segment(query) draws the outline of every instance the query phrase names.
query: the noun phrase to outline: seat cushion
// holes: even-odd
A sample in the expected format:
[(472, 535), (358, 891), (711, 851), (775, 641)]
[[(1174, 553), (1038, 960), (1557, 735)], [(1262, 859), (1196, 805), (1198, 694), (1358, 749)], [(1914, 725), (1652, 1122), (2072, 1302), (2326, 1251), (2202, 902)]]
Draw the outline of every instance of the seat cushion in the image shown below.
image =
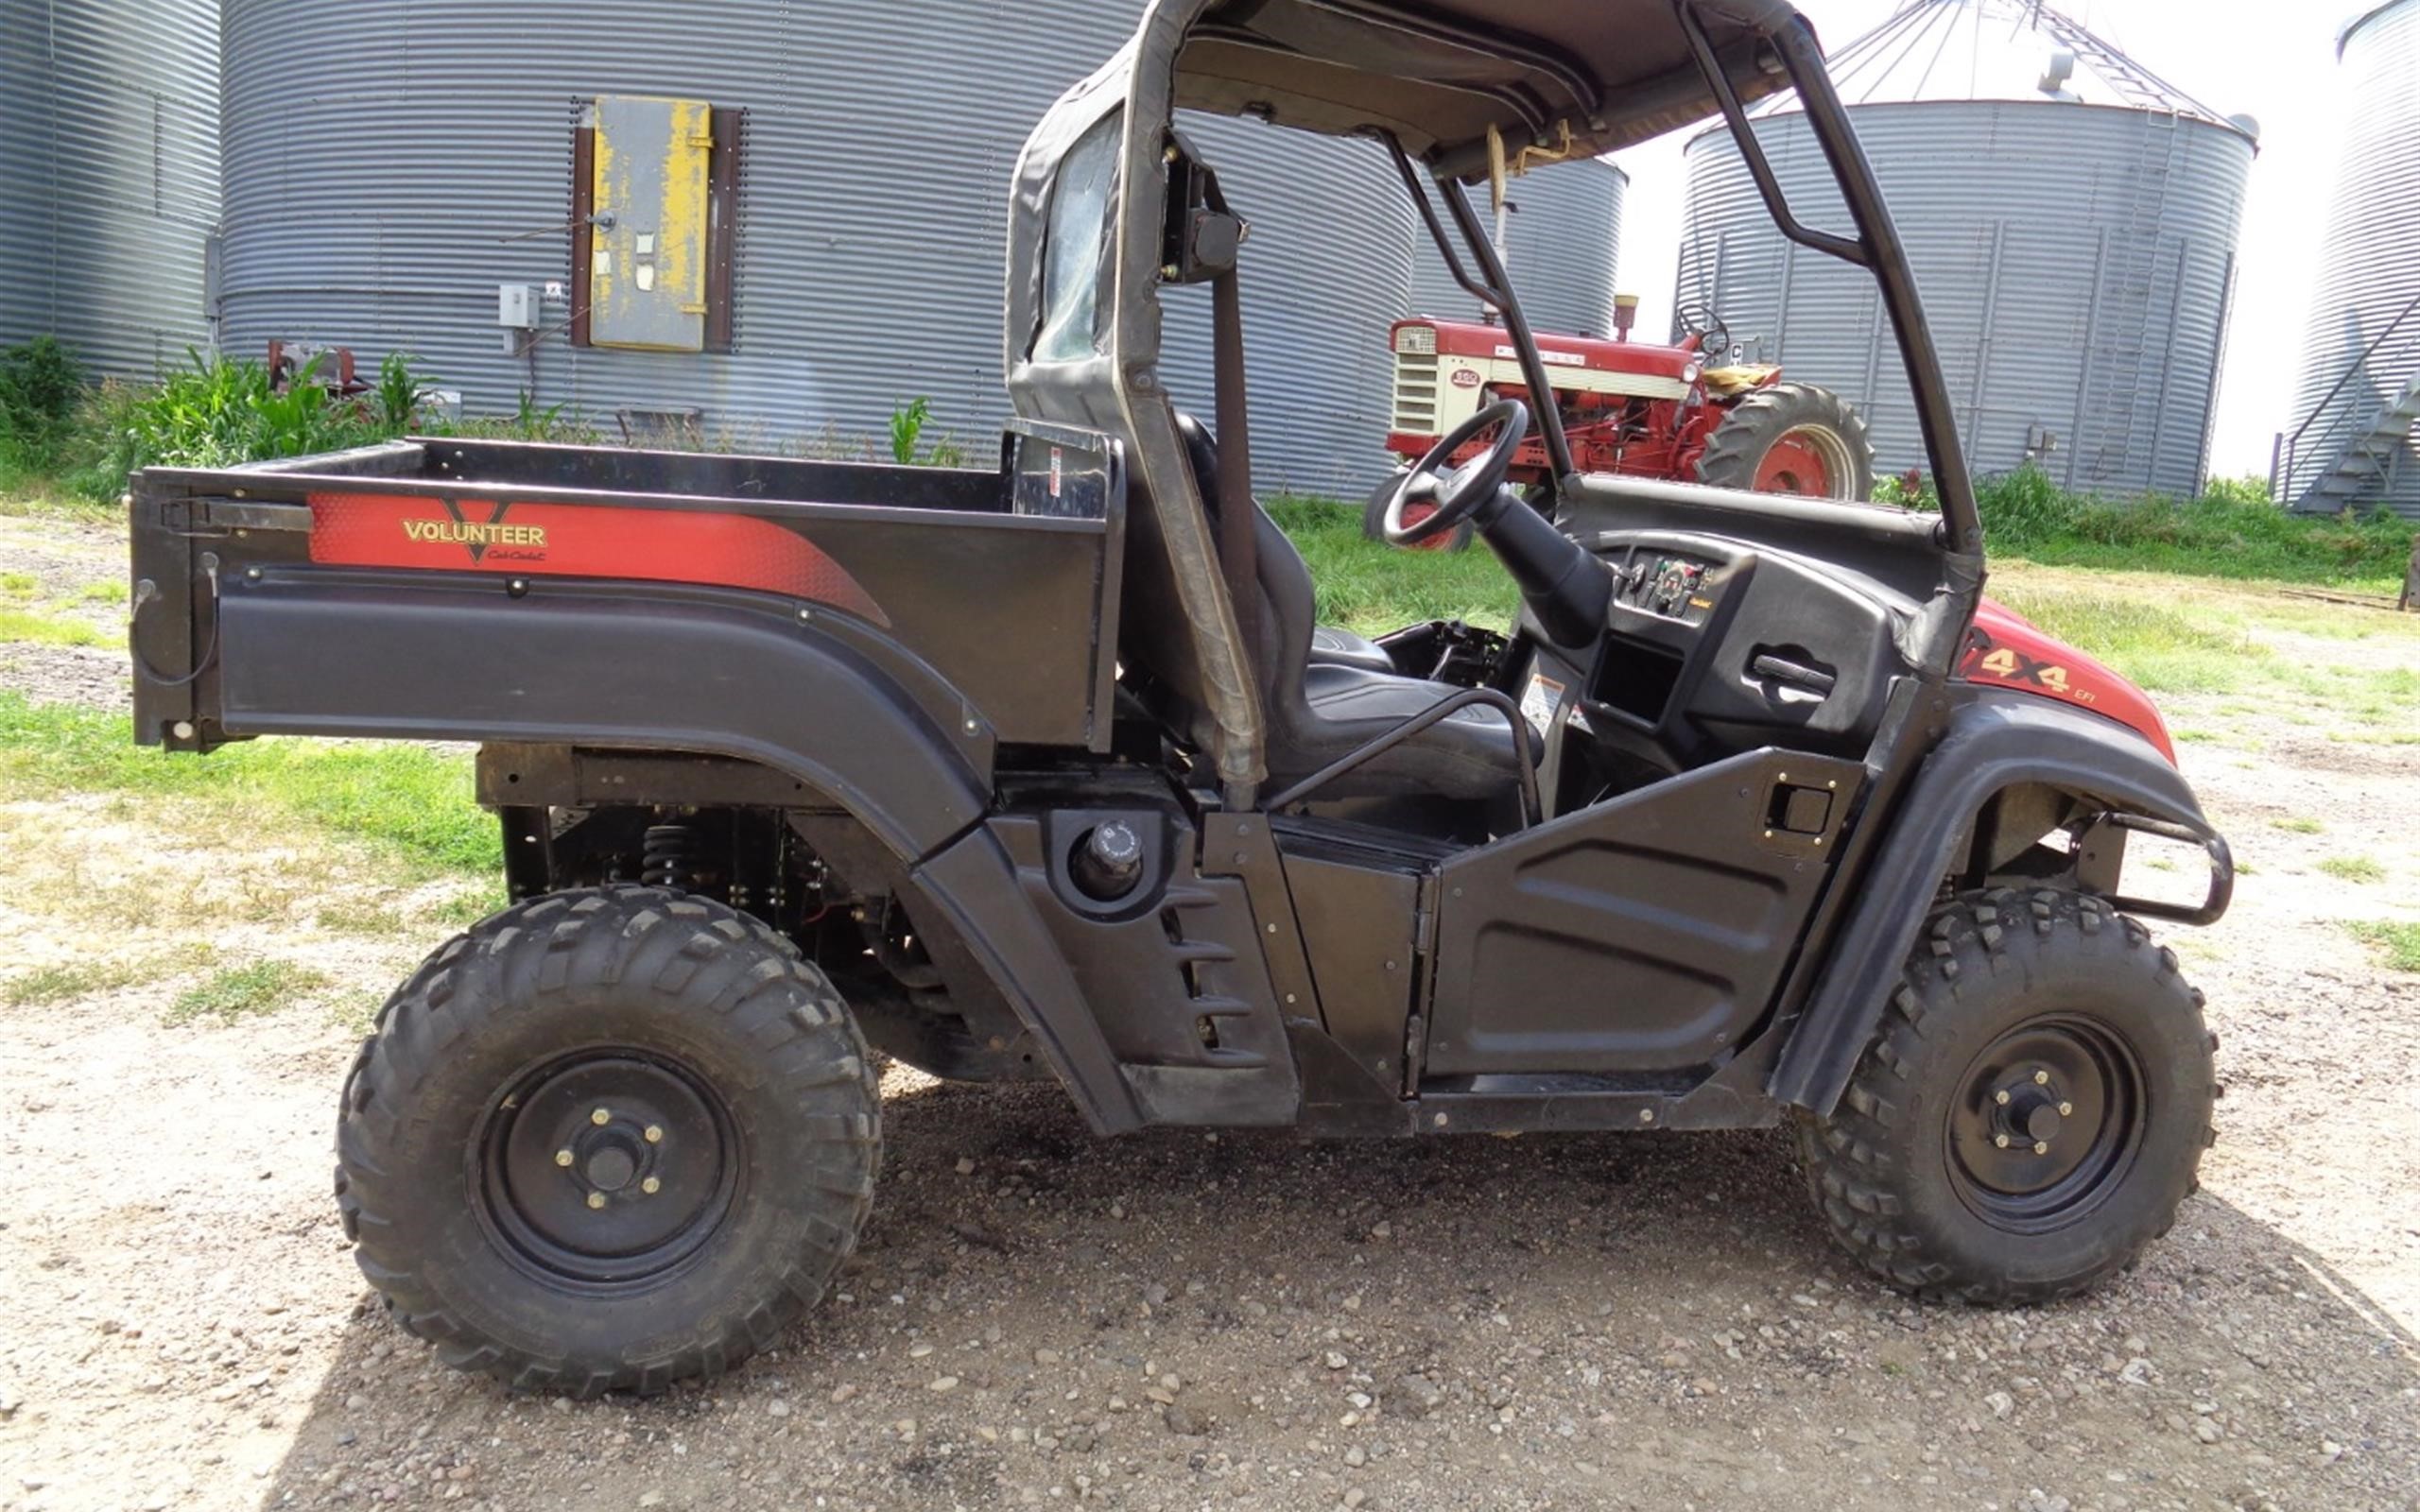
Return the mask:
[(1333, 627), (1316, 627), (1312, 633), (1308, 661), (1314, 664), (1334, 664), (1351, 666), (1376, 673), (1392, 674), (1398, 670), (1386, 651), (1374, 642), (1353, 632)]
[[(1392, 794), (1409, 789), (1445, 798), (1486, 800), (1501, 798), (1516, 780), (1519, 765), (1512, 728), (1499, 710), (1474, 705), (1461, 710), (1333, 781), (1319, 796), (1339, 798)], [(1270, 752), (1273, 781), (1298, 780), (1424, 713), (1461, 690), (1449, 685), (1369, 671), (1358, 666), (1314, 662), (1305, 670), (1302, 694), (1311, 718), (1298, 723), (1285, 750)]]

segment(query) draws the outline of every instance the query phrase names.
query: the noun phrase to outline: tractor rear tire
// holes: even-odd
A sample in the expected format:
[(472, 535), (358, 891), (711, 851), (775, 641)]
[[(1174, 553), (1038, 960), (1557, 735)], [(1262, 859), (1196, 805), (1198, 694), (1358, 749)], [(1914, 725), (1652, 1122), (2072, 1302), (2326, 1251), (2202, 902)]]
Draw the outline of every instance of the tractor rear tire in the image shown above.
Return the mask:
[(820, 1295), (857, 1240), (879, 1163), (879, 1093), (850, 1010), (821, 971), (761, 922), (718, 903), (658, 888), (614, 885), (551, 894), (507, 908), (440, 948), (389, 1001), (347, 1079), (340, 1105), (336, 1186), (343, 1225), (363, 1272), (404, 1329), (433, 1343), (447, 1365), (490, 1375), (514, 1388), (588, 1398), (617, 1388), (658, 1393), (681, 1379), (717, 1375), (779, 1336)]
[(1869, 500), (1874, 487), (1873, 452), (1865, 423), (1846, 402), (1828, 390), (1806, 384), (1779, 383), (1739, 397), (1711, 433), (1697, 465), (1697, 482), (1752, 491), (1796, 493), (1845, 501)]
[[(1386, 512), (1403, 474), (1396, 472), (1378, 485), (1365, 503), (1362, 523), (1365, 539), (1385, 542), (1384, 521)], [(1454, 529), (1426, 541), (1401, 548), (1407, 550), (1455, 553), (1467, 549), (1475, 536), (1474, 526), (1467, 521)], [(1405, 523), (1416, 524), (1420, 516), (1413, 514)]]
[(1999, 888), (1962, 895), (1934, 912), (1838, 1108), (1828, 1116), (1799, 1115), (1799, 1144), (1813, 1197), (1839, 1242), (1870, 1271), (1909, 1293), (1991, 1306), (2031, 1304), (2071, 1296), (2127, 1265), (2171, 1227), (2212, 1135), (2214, 1040), (2204, 1026), (2202, 994), (2180, 977), (2176, 957), (2101, 898), (2053, 888)]

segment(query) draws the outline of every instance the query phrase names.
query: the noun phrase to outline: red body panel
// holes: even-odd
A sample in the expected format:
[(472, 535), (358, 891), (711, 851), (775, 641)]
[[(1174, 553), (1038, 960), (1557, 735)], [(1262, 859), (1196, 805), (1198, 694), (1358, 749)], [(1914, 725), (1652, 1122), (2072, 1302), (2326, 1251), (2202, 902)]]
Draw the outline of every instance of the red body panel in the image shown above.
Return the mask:
[(1957, 676), (1967, 681), (2017, 690), (2075, 704), (2122, 723), (2146, 737), (2173, 766), (2176, 754), (2164, 722), (2148, 696), (2105, 665), (2057, 641), (2008, 609), (1987, 598), (1980, 603)]
[(737, 587), (821, 602), (887, 627), (889, 619), (850, 573), (803, 536), (761, 517), (709, 511), (622, 508), (525, 501), (465, 505), (424, 496), (348, 493), (312, 494), (311, 560), (332, 564), (639, 579)]

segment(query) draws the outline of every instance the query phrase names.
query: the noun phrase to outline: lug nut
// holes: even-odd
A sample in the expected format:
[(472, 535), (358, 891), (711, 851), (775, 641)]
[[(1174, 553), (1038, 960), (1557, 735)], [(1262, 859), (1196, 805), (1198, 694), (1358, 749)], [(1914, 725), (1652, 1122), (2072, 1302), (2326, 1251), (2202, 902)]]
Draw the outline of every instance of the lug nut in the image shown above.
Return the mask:
[(658, 1125), (649, 1125), (644, 1129), (644, 1139), (650, 1143), (660, 1143), (664, 1136), (664, 1130)]
[(2048, 1154), (2049, 1146), (2047, 1142), (2037, 1142), (2032, 1146), (2033, 1151), (2038, 1157)]
[(647, 1194), (655, 1194), (660, 1189), (661, 1183), (659, 1178), (650, 1176), (643, 1179), (641, 1186), (642, 1192)]
[(2009, 1147), (2011, 1141), (2007, 1134), (2003, 1133), (1995, 1136), (1995, 1143), (1996, 1147), (2003, 1148)]
[(2049, 1074), (2045, 1070), (2037, 1070), (2033, 1074), (2033, 1080), (2038, 1085), (2048, 1085), (2049, 1081)]
[(569, 1167), (575, 1162), (575, 1152), (568, 1148), (558, 1150), (555, 1156), (555, 1163), (560, 1167)]
[(586, 1205), (593, 1210), (601, 1210), (606, 1204), (606, 1196), (600, 1192), (591, 1192), (586, 1198)]
[(2073, 1116), (2074, 1108), (2072, 1103), (2062, 1101), (2058, 1106), (2058, 1110), (2062, 1117)]
[(1999, 1105), (2006, 1106), (2011, 1100), (2011, 1093), (2005, 1090), (2001, 1090), (1995, 1092), (1995, 1102)]
[(607, 1125), (611, 1120), (612, 1115), (609, 1109), (600, 1107), (592, 1111), (590, 1118), (593, 1125), (601, 1126)]

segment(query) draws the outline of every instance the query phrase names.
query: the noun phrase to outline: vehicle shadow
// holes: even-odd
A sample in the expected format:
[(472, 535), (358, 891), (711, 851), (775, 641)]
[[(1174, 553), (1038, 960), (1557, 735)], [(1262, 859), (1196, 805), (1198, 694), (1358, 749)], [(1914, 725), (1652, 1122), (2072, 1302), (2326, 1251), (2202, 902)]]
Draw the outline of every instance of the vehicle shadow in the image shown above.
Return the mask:
[[(2420, 1340), (2306, 1248), (2206, 1193), (2140, 1266), (2082, 1300), (2015, 1314), (1918, 1305), (1876, 1284), (1831, 1246), (1809, 1203), (1786, 1131), (1306, 1143), (1279, 1133), (1169, 1133), (1095, 1141), (1056, 1088), (925, 1085), (887, 1098), (885, 1176), (873, 1222), (834, 1292), (777, 1349), (714, 1385), (596, 1404), (549, 1403), (450, 1373), (364, 1298), (261, 1506), (357, 1505), (366, 1497), (517, 1507), (979, 1506), (1115, 1487), (1118, 1505), (1189, 1507), (1284, 1473), (1294, 1489), (1257, 1505), (1328, 1505), (1357, 1484), (1381, 1505), (1522, 1504), (1610, 1505), (1736, 1504), (1766, 1478), (1839, 1505), (1900, 1505), (1925, 1480), (2009, 1504), (2030, 1488), (2139, 1478), (2169, 1492), (2348, 1505), (2411, 1483)], [(2329, 1408), (2301, 1400), (2312, 1363), (2325, 1362)], [(1171, 1406), (1145, 1396), (1163, 1373), (1180, 1378)]]

